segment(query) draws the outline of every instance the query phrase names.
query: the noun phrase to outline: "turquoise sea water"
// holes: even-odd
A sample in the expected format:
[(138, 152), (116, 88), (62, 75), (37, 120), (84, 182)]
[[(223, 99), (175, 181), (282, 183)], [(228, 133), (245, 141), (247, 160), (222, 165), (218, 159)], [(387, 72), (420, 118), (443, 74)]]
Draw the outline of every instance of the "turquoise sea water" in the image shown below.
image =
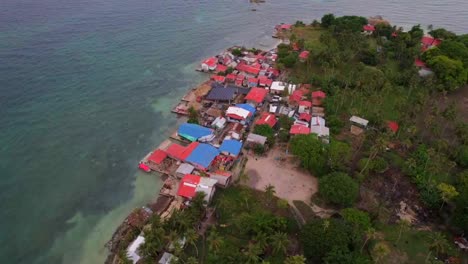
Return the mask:
[(154, 197), (161, 184), (160, 179), (137, 172), (137, 161), (166, 137), (177, 121), (169, 110), (186, 90), (207, 77), (193, 71), (198, 61), (230, 45), (239, 44), (248, 46), (267, 47), (275, 43), (270, 37), (275, 23), (318, 19), (325, 13), (371, 15), (379, 14), (402, 26), (419, 23), (445, 27), (456, 32), (467, 32), (468, 16), (468, 2), (461, 0), (433, 1), (362, 1), (267, 0), (263, 5), (251, 4), (247, 1), (217, 0), (184, 1), (142, 0), (129, 1), (117, 0), (1, 0), (0, 5), (0, 263), (102, 263), (105, 257), (104, 244), (118, 225), (133, 208), (143, 205)]

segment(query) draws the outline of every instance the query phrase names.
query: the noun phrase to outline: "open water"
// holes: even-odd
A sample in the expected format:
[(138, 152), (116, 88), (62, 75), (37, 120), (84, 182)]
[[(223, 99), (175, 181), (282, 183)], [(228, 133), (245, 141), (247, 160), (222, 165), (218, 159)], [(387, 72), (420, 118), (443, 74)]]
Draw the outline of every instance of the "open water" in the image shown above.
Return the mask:
[(275, 23), (301, 20), (310, 22), (331, 11), (337, 15), (352, 14), (367, 16), (380, 14), (394, 23), (407, 26), (416, 23), (445, 27), (456, 32), (468, 31), (468, 0), (429, 1), (339, 0), (328, 1), (300, 0), (269, 0), (263, 4), (252, 4), (244, 0), (0, 0), (0, 263), (87, 263), (102, 263), (105, 258), (104, 244), (118, 225), (133, 208), (143, 205), (154, 197), (161, 184), (160, 179), (137, 172), (137, 161), (162, 141), (176, 124), (176, 117), (170, 114), (170, 109), (187, 89), (207, 77), (193, 71), (198, 61), (234, 44), (262, 47), (271, 46), (274, 42), (270, 37)]

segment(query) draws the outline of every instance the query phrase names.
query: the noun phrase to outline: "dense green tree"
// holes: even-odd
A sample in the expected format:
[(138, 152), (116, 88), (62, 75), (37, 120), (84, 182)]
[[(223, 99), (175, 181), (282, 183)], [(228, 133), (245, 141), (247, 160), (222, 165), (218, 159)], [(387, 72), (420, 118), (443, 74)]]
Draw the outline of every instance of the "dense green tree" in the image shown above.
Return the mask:
[(291, 152), (298, 157), (301, 161), (301, 165), (312, 173), (316, 176), (321, 176), (325, 174), (327, 170), (327, 149), (325, 145), (318, 139), (316, 135), (311, 134), (307, 135), (298, 135), (292, 138), (290, 144), (291, 148)]
[(345, 248), (334, 248), (329, 252), (328, 252), (326, 257), (325, 257), (323, 262), (327, 264), (369, 264), (371, 263), (370, 259), (363, 255), (357, 252), (351, 252), (349, 249)]
[(230, 52), (235, 56), (241, 56), (242, 55), (242, 51), (241, 50), (236, 48), (237, 49), (234, 49)]
[(468, 145), (462, 145), (458, 148), (457, 155), (456, 159), (459, 165), (465, 168), (468, 168)]
[(289, 240), (287, 234), (283, 232), (276, 232), (272, 234), (269, 239), (270, 240), (270, 244), (274, 253), (280, 253), (284, 254), (287, 252), (287, 248), (289, 244)]
[(305, 224), (301, 233), (301, 240), (303, 247), (305, 256), (309, 261), (316, 262), (321, 262), (326, 255), (334, 248), (344, 250), (348, 249), (351, 244), (351, 235), (352, 231), (350, 226), (338, 219), (315, 219)]
[(462, 61), (465, 67), (468, 67), (468, 47), (467, 47), (462, 43), (457, 41), (451, 40), (446, 40), (448, 41), (443, 41), (441, 44), (438, 48), (440, 50), (441, 54), (448, 56), (449, 58)]
[(328, 201), (335, 204), (343, 206), (349, 206), (354, 203), (358, 196), (359, 190), (359, 185), (351, 177), (344, 173), (339, 172), (335, 172), (325, 176), (319, 180), (319, 192), (320, 196), (324, 198)]
[(275, 131), (269, 125), (263, 124), (265, 125), (256, 125), (254, 128), (254, 133), (260, 135), (267, 137), (267, 143), (270, 145), (274, 144), (274, 137)]
[(189, 115), (187, 116), (189, 117), (187, 122), (190, 123), (199, 124), (199, 115), (198, 111), (195, 110), (193, 106), (190, 106), (188, 110)]
[(450, 247), (449, 243), (446, 238), (442, 233), (435, 231), (429, 234), (429, 247), (432, 251), (433, 249), (437, 255), (447, 253)]
[(448, 91), (452, 91), (467, 83), (467, 71), (464, 69), (462, 61), (451, 59), (445, 55), (441, 55), (432, 58), (427, 62), (428, 66), (432, 69), (440, 81), (444, 84), (444, 88)]
[(336, 140), (332, 140), (329, 147), (328, 154), (328, 165), (331, 169), (335, 171), (340, 170), (345, 170), (346, 168), (349, 164), (351, 157), (351, 148), (349, 144)]
[(329, 13), (330, 14), (325, 14), (321, 19), (321, 23), (322, 27), (327, 28), (334, 24), (335, 20), (335, 16), (334, 15)]
[(333, 25), (334, 25), (336, 33), (337, 32), (349, 31), (354, 32), (360, 32), (362, 31), (362, 27), (368, 23), (367, 19), (365, 17), (355, 16), (343, 16), (341, 17), (335, 18)]
[(216, 229), (217, 228), (212, 228), (214, 229), (211, 229), (207, 238), (208, 246), (208, 247), (211, 253), (212, 252), (216, 255), (219, 251), (223, 245), (224, 241), (219, 234)]
[(364, 232), (370, 228), (371, 228), (371, 221), (369, 216), (368, 213), (354, 208), (347, 208), (342, 210), (341, 209), (341, 214), (345, 222), (349, 223), (354, 228), (358, 230), (363, 233)]
[(285, 259), (284, 264), (305, 264), (306, 262), (306, 258), (304, 256), (300, 255), (296, 255), (294, 256), (290, 256)]
[(452, 39), (456, 38), (456, 34), (452, 32), (442, 28), (440, 28), (433, 30), (429, 31), (429, 34), (435, 38), (443, 39), (445, 40)]
[(455, 197), (459, 195), (459, 193), (454, 186), (446, 183), (440, 183), (437, 185), (437, 189), (439, 190), (441, 198), (445, 204), (446, 203), (447, 203), (454, 199)]

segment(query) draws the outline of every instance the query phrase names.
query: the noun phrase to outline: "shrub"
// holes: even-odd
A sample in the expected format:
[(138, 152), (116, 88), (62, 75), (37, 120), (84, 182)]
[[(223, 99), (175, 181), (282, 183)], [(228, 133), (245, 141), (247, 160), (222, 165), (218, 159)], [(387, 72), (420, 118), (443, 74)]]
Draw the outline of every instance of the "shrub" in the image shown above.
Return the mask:
[(467, 145), (463, 145), (459, 147), (456, 159), (459, 165), (465, 168), (468, 168), (468, 147)]
[(343, 206), (350, 206), (354, 203), (358, 196), (359, 187), (358, 183), (345, 173), (338, 172), (334, 172), (325, 176), (319, 180), (319, 193), (323, 198), (332, 203)]

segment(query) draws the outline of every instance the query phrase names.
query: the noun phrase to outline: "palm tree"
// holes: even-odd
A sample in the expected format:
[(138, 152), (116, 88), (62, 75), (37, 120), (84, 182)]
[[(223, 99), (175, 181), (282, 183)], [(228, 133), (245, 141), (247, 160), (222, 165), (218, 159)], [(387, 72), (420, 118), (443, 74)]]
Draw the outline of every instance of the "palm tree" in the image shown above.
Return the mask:
[(429, 243), (429, 247), (432, 251), (433, 249), (437, 255), (447, 253), (447, 252), (449, 248), (449, 244), (446, 238), (442, 233), (438, 232), (432, 232), (430, 235), (429, 239), (430, 239)]
[(224, 241), (222, 240), (217, 231), (214, 227), (210, 232), (207, 238), (208, 242), (208, 246), (209, 250), (213, 252), (215, 255), (219, 252), (220, 248), (223, 244)]
[(401, 238), (402, 233), (405, 229), (405, 231), (408, 230), (411, 224), (408, 220), (402, 219), (398, 222), (398, 223), (400, 227), (399, 232), (399, 233), (396, 243), (398, 243)]
[(189, 257), (185, 263), (186, 264), (197, 264), (199, 263), (197, 259), (194, 257)]
[(274, 196), (276, 192), (275, 187), (273, 185), (269, 184), (265, 186), (265, 193), (267, 200), (267, 204), (269, 205)]
[(193, 229), (188, 229), (185, 234), (186, 241), (194, 247), (196, 251), (197, 257), (198, 255), (198, 249), (196, 243), (198, 239), (199, 236), (197, 232)]
[(373, 228), (368, 228), (365, 233), (365, 237), (366, 237), (364, 242), (360, 250), (361, 254), (363, 250), (367, 243), (370, 239), (375, 239), (376, 235), (376, 230)]
[(387, 244), (386, 244), (382, 242), (378, 242), (374, 247), (371, 254), (375, 262), (376, 263), (380, 263), (382, 259), (390, 253), (390, 249)]
[(306, 258), (304, 256), (300, 255), (294, 255), (296, 256), (291, 256), (286, 259), (284, 263), (285, 264), (305, 264)]
[(262, 252), (259, 246), (255, 244), (251, 243), (249, 243), (247, 250), (245, 253), (245, 254), (247, 258), (247, 263), (252, 263), (250, 264), (258, 263), (260, 259), (259, 256)]
[(274, 253), (280, 253), (278, 252), (286, 253), (289, 242), (287, 234), (283, 232), (276, 232), (270, 237), (271, 243), (270, 243), (272, 247)]
[(268, 238), (267, 234), (261, 232), (257, 234), (253, 239), (258, 246), (263, 250), (268, 246)]

